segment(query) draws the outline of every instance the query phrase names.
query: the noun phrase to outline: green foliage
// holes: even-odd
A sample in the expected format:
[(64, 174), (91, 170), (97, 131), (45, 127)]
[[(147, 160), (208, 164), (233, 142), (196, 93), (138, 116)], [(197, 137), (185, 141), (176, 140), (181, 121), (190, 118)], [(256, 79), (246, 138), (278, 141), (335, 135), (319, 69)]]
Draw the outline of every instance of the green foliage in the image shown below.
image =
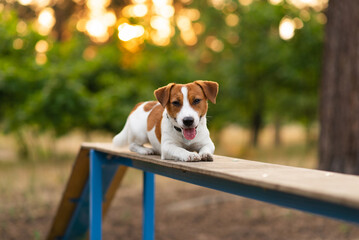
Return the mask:
[[(284, 42), (279, 36), (278, 27), (281, 19), (286, 16), (293, 18), (300, 16), (300, 11), (285, 2), (275, 6), (263, 1), (255, 1), (249, 6), (242, 6), (236, 1), (227, 1), (223, 10), (216, 9), (205, 1), (194, 1), (190, 7), (201, 9), (201, 18), (197, 21), (205, 26), (204, 33), (198, 36), (198, 43), (192, 47), (188, 47), (183, 44), (177, 31), (169, 46), (160, 47), (145, 43), (142, 51), (133, 54), (121, 49), (119, 40), (114, 36), (108, 43), (101, 45), (93, 44), (88, 37), (74, 31), (71, 38), (63, 42), (54, 41), (51, 37), (44, 38), (36, 33), (28, 23), (26, 34), (19, 34), (17, 30), (19, 20), (14, 12), (6, 10), (0, 11), (0, 120), (5, 131), (18, 131), (21, 127), (29, 126), (40, 131), (51, 131), (58, 136), (65, 134), (74, 129), (93, 130), (97, 129), (116, 132), (122, 128), (128, 114), (137, 102), (154, 99), (153, 90), (172, 82), (184, 83), (198, 79), (205, 79), (219, 82), (220, 88), (217, 105), (212, 105), (208, 113), (210, 126), (218, 128), (229, 122), (237, 122), (249, 127), (258, 115), (268, 123), (276, 119), (283, 121), (297, 121), (308, 125), (316, 120), (318, 87), (321, 58), (323, 27), (316, 19), (317, 12), (310, 10), (310, 20), (304, 22), (303, 28), (296, 30), (294, 38)], [(45, 39), (49, 44), (49, 49), (46, 53), (47, 62), (39, 66), (35, 60), (36, 56), (35, 45), (40, 39)], [(223, 43), (223, 51), (212, 51), (206, 43), (208, 36), (214, 36)], [(229, 27), (224, 20), (228, 14), (236, 14), (240, 19), (238, 26)], [(23, 44), (19, 49), (14, 48), (15, 39), (21, 39)], [(233, 39), (238, 39), (238, 43), (233, 43)]]
[[(14, 12), (4, 12), (0, 14), (0, 98), (0, 121), (6, 124), (5, 130), (13, 130), (21, 126), (26, 124), (26, 120), (28, 116), (25, 109), (25, 105), (32, 100), (32, 97), (35, 90), (40, 88), (39, 82), (33, 76), (38, 73), (39, 68), (33, 60), (35, 57), (35, 53), (34, 48), (37, 41), (40, 40), (40, 36), (33, 31), (29, 30), (29, 33), (24, 36), (17, 36), (16, 28), (19, 21)], [(22, 49), (14, 49), (13, 44), (16, 39), (22, 43)]]
[[(245, 125), (250, 125), (257, 113), (269, 121), (279, 117), (285, 121), (292, 121), (313, 122), (316, 118), (317, 98), (322, 42), (322, 25), (314, 20), (304, 23), (304, 27), (295, 31), (294, 38), (286, 42), (279, 37), (278, 28), (281, 19), (285, 16), (298, 17), (300, 12), (296, 9), (287, 5), (274, 6), (262, 1), (254, 1), (246, 10), (245, 14), (241, 14), (241, 22), (237, 29), (240, 41), (240, 45), (229, 46), (228, 50), (232, 53), (231, 61), (222, 62), (225, 78), (229, 80), (222, 85), (230, 97), (228, 104), (235, 104), (234, 112), (231, 116), (233, 120), (237, 119)], [(315, 16), (314, 11), (311, 16)]]

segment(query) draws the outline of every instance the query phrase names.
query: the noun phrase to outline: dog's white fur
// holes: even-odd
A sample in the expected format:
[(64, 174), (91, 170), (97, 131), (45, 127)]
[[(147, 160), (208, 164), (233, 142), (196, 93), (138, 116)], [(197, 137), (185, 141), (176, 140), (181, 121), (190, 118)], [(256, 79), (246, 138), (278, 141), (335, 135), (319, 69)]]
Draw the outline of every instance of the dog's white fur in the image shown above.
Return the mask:
[[(196, 111), (191, 106), (189, 102), (188, 90), (185, 84), (181, 89), (183, 96), (183, 104), (175, 119), (169, 116), (166, 107), (163, 111), (161, 125), (161, 142), (157, 139), (155, 132), (155, 127), (149, 131), (147, 131), (147, 119), (151, 111), (145, 111), (144, 106), (149, 102), (146, 102), (137, 107), (129, 116), (123, 130), (113, 138), (113, 144), (116, 146), (124, 146), (129, 144), (131, 151), (146, 155), (155, 154), (161, 154), (161, 159), (169, 159), (183, 161), (212, 161), (215, 147), (210, 137), (209, 131), (207, 128), (206, 115), (200, 117)], [(182, 120), (186, 117), (192, 117), (194, 120), (193, 126), (196, 126), (197, 133), (195, 138), (191, 140), (184, 139), (182, 132), (178, 132), (173, 126), (184, 129), (185, 127)], [(147, 143), (151, 143), (152, 148), (142, 146)]]

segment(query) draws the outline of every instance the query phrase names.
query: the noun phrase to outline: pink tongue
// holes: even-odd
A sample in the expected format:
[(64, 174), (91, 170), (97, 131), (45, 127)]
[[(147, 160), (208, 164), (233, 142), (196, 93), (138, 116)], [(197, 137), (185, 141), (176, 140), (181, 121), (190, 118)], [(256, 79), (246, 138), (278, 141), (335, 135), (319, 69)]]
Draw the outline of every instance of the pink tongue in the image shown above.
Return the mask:
[(186, 128), (188, 129), (183, 129), (183, 133), (184, 137), (188, 140), (191, 140), (195, 138), (196, 134), (196, 129), (194, 128)]

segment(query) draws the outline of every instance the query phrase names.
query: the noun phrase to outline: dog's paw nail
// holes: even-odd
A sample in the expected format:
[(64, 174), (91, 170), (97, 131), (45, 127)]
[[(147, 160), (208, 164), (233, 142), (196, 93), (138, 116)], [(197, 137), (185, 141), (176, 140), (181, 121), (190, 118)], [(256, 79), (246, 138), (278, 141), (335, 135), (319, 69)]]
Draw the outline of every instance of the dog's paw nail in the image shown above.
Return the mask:
[(199, 154), (195, 153), (191, 154), (190, 154), (187, 159), (188, 162), (192, 162), (201, 161), (201, 158)]
[(147, 148), (149, 149), (144, 149), (142, 153), (140, 154), (147, 155), (155, 155), (156, 154), (154, 150), (155, 149), (153, 149)]
[(201, 154), (201, 161), (213, 161), (213, 155), (209, 153), (205, 153)]

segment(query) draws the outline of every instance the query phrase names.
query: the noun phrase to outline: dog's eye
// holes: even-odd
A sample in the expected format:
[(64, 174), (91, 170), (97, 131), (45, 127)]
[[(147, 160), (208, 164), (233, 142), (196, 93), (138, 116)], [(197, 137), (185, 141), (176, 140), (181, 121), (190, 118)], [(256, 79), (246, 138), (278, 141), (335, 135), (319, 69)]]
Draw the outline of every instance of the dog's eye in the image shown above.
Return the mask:
[(195, 105), (200, 103), (201, 99), (194, 99), (193, 104)]
[(178, 101), (174, 101), (173, 100), (172, 105), (176, 107), (180, 107), (181, 105), (182, 104)]

